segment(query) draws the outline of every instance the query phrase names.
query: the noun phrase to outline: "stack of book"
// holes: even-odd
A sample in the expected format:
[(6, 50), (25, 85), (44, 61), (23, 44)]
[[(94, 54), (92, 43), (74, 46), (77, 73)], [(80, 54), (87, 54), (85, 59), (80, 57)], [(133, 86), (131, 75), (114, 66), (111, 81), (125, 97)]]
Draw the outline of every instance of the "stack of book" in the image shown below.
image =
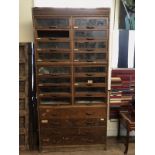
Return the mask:
[(130, 103), (133, 98), (133, 97), (135, 94), (135, 70), (133, 69), (115, 69), (117, 70), (112, 70), (111, 88), (110, 103), (110, 119), (114, 119), (118, 118), (118, 114), (121, 104), (126, 104)]

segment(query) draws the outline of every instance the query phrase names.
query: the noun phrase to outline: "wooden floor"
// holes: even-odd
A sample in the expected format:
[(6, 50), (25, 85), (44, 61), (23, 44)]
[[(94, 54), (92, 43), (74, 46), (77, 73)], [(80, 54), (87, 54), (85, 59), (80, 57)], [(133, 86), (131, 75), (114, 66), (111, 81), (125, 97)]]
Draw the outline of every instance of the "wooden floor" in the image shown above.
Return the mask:
[[(38, 151), (28, 152), (20, 152), (20, 155), (124, 155), (124, 144), (120, 142), (119, 142), (115, 139), (113, 138), (111, 139), (112, 138), (108, 139), (107, 144), (107, 149), (105, 152), (101, 147), (91, 148), (80, 148), (80, 147), (77, 149), (66, 149), (68, 150), (64, 149), (58, 150), (54, 152), (53, 151), (51, 152), (47, 151), (49, 152), (45, 152), (39, 153)], [(135, 147), (134, 143), (130, 143), (129, 146), (129, 148), (128, 155), (135, 155)]]

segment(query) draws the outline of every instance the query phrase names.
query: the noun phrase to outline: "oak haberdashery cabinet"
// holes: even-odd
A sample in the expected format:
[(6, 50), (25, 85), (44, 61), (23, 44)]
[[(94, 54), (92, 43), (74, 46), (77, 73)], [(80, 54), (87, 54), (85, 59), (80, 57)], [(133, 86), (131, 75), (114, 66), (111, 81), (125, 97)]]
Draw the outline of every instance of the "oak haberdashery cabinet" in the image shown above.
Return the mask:
[(28, 148), (29, 143), (28, 140), (28, 132), (29, 124), (28, 126), (29, 116), (28, 99), (28, 45), (24, 43), (20, 43), (19, 46), (19, 149), (22, 150), (27, 150)]
[(92, 145), (97, 144), (102, 144), (106, 149), (107, 119), (107, 102), (108, 78), (109, 28), (109, 18), (110, 10), (105, 8), (93, 9), (86, 9), (40, 8), (33, 8), (33, 21), (34, 31), (35, 53), (36, 75), (36, 80), (38, 120), (39, 125), (38, 129), (39, 137), (39, 146), (40, 150), (60, 146)]

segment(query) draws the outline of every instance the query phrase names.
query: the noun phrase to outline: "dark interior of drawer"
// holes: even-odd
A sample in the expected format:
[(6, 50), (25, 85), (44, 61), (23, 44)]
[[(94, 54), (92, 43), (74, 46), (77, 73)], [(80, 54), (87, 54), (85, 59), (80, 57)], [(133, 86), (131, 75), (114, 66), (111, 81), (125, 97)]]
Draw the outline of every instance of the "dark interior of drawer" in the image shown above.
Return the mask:
[(75, 72), (78, 73), (100, 73), (105, 72), (105, 67), (99, 66), (93, 67), (95, 66), (90, 66), (92, 67), (75, 67)]
[(106, 78), (104, 77), (75, 77), (75, 82), (80, 83), (106, 83)]
[(19, 145), (25, 145), (25, 135), (23, 134), (19, 134)]
[(40, 93), (70, 93), (71, 92), (71, 88), (69, 87), (64, 87), (56, 86), (48, 87), (50, 86), (46, 87), (40, 87), (39, 89)]
[(19, 128), (25, 128), (25, 117), (24, 116), (20, 116), (19, 119)]
[(25, 106), (26, 102), (25, 104), (25, 99), (19, 99), (19, 110), (25, 110)]
[(40, 104), (52, 104), (50, 105), (59, 104), (70, 104), (71, 102), (71, 98), (69, 97), (52, 97), (54, 98), (50, 97), (49, 98), (47, 97), (45, 98), (41, 98), (40, 100)]
[(50, 37), (55, 38), (69, 38), (69, 31), (49, 31), (45, 30), (47, 31), (43, 30), (38, 30), (37, 33), (38, 37), (41, 38), (49, 38), (47, 37), (52, 38)]
[(105, 103), (106, 102), (106, 98), (100, 97), (75, 97), (75, 103), (78, 104), (85, 104), (98, 103)]
[(72, 82), (70, 81), (72, 80), (68, 77), (50, 77), (52, 78), (48, 77), (46, 77), (38, 79), (38, 82), (41, 84), (64, 84)]
[(106, 48), (106, 43), (104, 42), (75, 42), (74, 44), (75, 48), (78, 48), (76, 49), (81, 48), (83, 49), (84, 48), (92, 49), (90, 48)]
[(37, 18), (36, 21), (37, 26), (41, 27), (56, 28), (62, 28), (70, 26), (69, 25), (69, 19), (59, 18)]
[(74, 60), (82, 61), (91, 62), (96, 61), (94, 62), (99, 61), (104, 61), (106, 58), (106, 53), (75, 53), (75, 56)]
[(42, 74), (67, 74), (68, 73), (69, 74), (71, 70), (70, 71), (70, 67), (56, 67), (49, 66), (45, 67), (40, 67), (39, 69), (39, 73)]
[(101, 39), (105, 38), (107, 33), (105, 32), (107, 31), (92, 31), (94, 30), (90, 31), (84, 31), (80, 30), (82, 31), (79, 30), (77, 31), (75, 31), (74, 34), (75, 38), (84, 38), (92, 40), (96, 38), (103, 38)]
[(45, 61), (69, 61), (70, 57), (70, 54), (68, 53), (52, 53), (46, 52), (48, 53), (45, 52), (43, 53), (38, 53), (38, 60)]
[(74, 89), (76, 90), (75, 91), (78, 93), (78, 92), (81, 93), (79, 92), (90, 93), (105, 93), (106, 91), (105, 87), (101, 88), (103, 87), (78, 87)]
[(69, 49), (70, 47), (70, 43), (68, 42), (38, 42), (38, 48), (52, 48), (57, 49), (58, 48), (63, 49), (61, 48)]

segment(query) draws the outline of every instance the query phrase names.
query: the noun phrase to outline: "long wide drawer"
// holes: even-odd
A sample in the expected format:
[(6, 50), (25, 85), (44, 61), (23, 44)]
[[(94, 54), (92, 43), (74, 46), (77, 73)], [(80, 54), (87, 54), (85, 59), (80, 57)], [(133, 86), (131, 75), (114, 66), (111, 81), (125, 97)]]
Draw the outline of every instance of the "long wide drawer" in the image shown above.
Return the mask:
[(87, 119), (65, 119), (67, 120), (63, 119), (40, 119), (40, 124), (41, 128), (55, 128), (70, 127), (86, 127), (101, 126), (106, 126), (106, 118), (89, 118)]
[(40, 139), (43, 146), (50, 145), (69, 145), (86, 144), (96, 144), (105, 143), (106, 135), (106, 128), (104, 127), (96, 127), (94, 128), (69, 128), (51, 129), (47, 129), (41, 130), (40, 135), (41, 133)]
[(83, 118), (81, 119), (86, 118), (105, 118), (107, 114), (106, 113), (106, 107), (102, 107), (101, 106), (97, 107), (76, 107), (72, 108), (71, 107), (55, 108), (57, 107), (49, 108), (40, 108), (40, 116), (43, 120), (44, 118), (46, 119), (59, 118), (57, 119), (61, 118), (66, 119)]

